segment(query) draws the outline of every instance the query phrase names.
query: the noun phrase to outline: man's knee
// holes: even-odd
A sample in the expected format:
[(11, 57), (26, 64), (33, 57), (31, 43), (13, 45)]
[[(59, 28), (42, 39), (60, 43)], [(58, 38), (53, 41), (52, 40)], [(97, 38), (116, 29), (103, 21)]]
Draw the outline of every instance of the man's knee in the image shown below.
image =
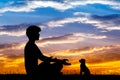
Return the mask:
[(61, 70), (63, 67), (64, 66), (60, 63), (54, 63), (53, 65), (54, 67), (53, 68), (59, 71), (61, 71)]

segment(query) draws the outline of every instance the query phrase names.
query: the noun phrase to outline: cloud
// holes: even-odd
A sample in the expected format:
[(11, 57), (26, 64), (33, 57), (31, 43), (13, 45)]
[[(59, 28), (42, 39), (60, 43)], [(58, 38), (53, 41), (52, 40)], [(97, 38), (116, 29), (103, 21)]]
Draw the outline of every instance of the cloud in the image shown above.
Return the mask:
[(49, 44), (60, 44), (71, 43), (69, 44), (74, 43), (81, 42), (85, 40), (86, 39), (90, 39), (88, 38), (93, 39), (103, 39), (107, 38), (107, 36), (101, 35), (90, 34), (88, 33), (89, 34), (85, 33), (70, 33), (72, 34), (67, 34), (62, 36), (52, 37), (44, 38), (40, 40), (38, 44), (43, 45), (43, 46)]
[(107, 36), (99, 35), (92, 34), (80, 33), (74, 33), (73, 35), (75, 36), (87, 38), (98, 39), (103, 39), (107, 38)]
[(73, 1), (69, 0), (71, 1), (67, 0), (66, 2), (66, 0), (61, 2), (57, 1), (37, 1), (31, 0), (33, 1), (18, 1), (20, 3), (17, 3), (17, 1), (16, 2), (16, 4), (20, 4), (18, 5), (20, 6), (13, 5), (11, 5), (15, 3), (15, 2), (10, 3), (9, 1), (10, 4), (5, 7), (0, 9), (0, 13), (4, 13), (9, 11), (12, 12), (31, 12), (36, 10), (34, 9), (41, 8), (45, 8), (50, 7), (60, 11), (63, 11), (74, 8), (81, 5), (94, 4), (99, 3), (100, 4), (109, 5), (111, 8), (119, 10), (120, 8), (120, 6), (118, 2), (117, 1), (113, 1), (105, 0), (106, 1), (101, 0), (100, 2), (100, 0), (98, 1), (94, 0), (90, 1), (92, 0), (87, 0), (83, 1), (83, 0), (78, 1), (78, 0)]
[(9, 32), (3, 31), (1, 32), (0, 33), (1, 35), (5, 35), (12, 36), (16, 36), (17, 37), (25, 35), (25, 31), (16, 31), (18, 32), (14, 31)]
[(66, 35), (54, 37), (50, 37), (41, 39), (39, 42), (44, 44), (48, 43), (46, 44), (58, 44), (71, 43), (75, 43), (81, 41), (83, 41), (83, 38), (79, 38), (75, 36), (72, 34), (66, 34)]
[(8, 55), (4, 55), (0, 54), (0, 70), (1, 68), (0, 74), (7, 74), (5, 73), (10, 74), (8, 73), (12, 74), (10, 73), (15, 74), (25, 73), (24, 60), (23, 56), (21, 57), (12, 58), (7, 56)]
[[(58, 36), (49, 37), (40, 39), (37, 43), (38, 47), (40, 46), (40, 48), (44, 54), (45, 53), (47, 56), (48, 55), (50, 54), (46, 54), (47, 53), (53, 52), (59, 50), (65, 49), (70, 47), (70, 45), (73, 49), (74, 48), (73, 44), (76, 44), (77, 47), (77, 44), (75, 43), (82, 42), (85, 40), (90, 39), (103, 39), (107, 38), (107, 36), (101, 35), (90, 34), (82, 33), (72, 33), (70, 34), (69, 34)], [(9, 59), (11, 63), (11, 60), (20, 58), (24, 56), (24, 49), (25, 45), (27, 42), (28, 41), (23, 41), (23, 42), (7, 44), (8, 43), (4, 44), (0, 44), (0, 59), (1, 63), (3, 61), (8, 61), (8, 59)]]
[[(31, 26), (29, 25), (33, 25), (33, 24), (20, 24), (16, 25), (6, 25), (0, 26), (0, 35), (4, 35), (13, 36), (20, 37), (21, 36), (25, 36), (26, 35), (26, 31), (27, 27)], [(35, 23), (34, 26), (35, 25), (36, 25)], [(40, 26), (41, 28), (41, 25)]]
[[(120, 18), (119, 20), (120, 16), (119, 14), (107, 15), (104, 16), (92, 15), (88, 13), (78, 12), (76, 12), (73, 14), (74, 16), (70, 18), (66, 18), (59, 20), (54, 21), (54, 20), (47, 22), (43, 24), (36, 24), (42, 28), (52, 28), (59, 27), (63, 27), (67, 24), (73, 23), (77, 23), (76, 22), (80, 24), (82, 23), (85, 24), (89, 24), (98, 29), (105, 30), (105, 31), (120, 30), (120, 22), (119, 24)], [(4, 35), (15, 36), (19, 36), (17, 37), (21, 36), (24, 36), (26, 31), (25, 32), (26, 28), (31, 24), (27, 25), (28, 24), (24, 25), (26, 24), (21, 24), (19, 25), (11, 25), (1, 26), (0, 31), (0, 35)], [(86, 36), (90, 36), (90, 34), (92, 38), (93, 37), (90, 33), (89, 35)], [(79, 39), (75, 39), (75, 36), (74, 38), (75, 41)], [(70, 41), (74, 39), (70, 39), (69, 39)], [(100, 37), (98, 35), (99, 39), (101, 36), (100, 35)], [(104, 37), (106, 36), (102, 36), (103, 37)], [(64, 43), (64, 40), (63, 41)], [(68, 42), (69, 44), (69, 41)]]
[(60, 20), (55, 21), (51, 21), (47, 23), (47, 26), (51, 28), (56, 27), (62, 27), (66, 24), (71, 23), (78, 22), (82, 19), (80, 17), (76, 18), (78, 17), (74, 17), (72, 18), (67, 18)]
[(0, 62), (7, 60), (7, 58), (2, 54), (0, 54)]
[(28, 26), (27, 24), (25, 25), (26, 24), (21, 24), (19, 25), (8, 25), (0, 26), (1, 27), (0, 30), (0, 35), (4, 35), (13, 36), (21, 36), (25, 35), (25, 31)]
[(72, 15), (74, 15), (74, 17), (68, 18), (66, 18), (59, 20), (54, 21), (54, 20), (47, 23), (45, 25), (51, 28), (58, 27), (64, 27), (66, 23), (67, 24), (74, 23), (76, 22), (80, 24), (80, 23), (93, 25), (95, 27), (98, 29), (100, 29), (108, 31), (116, 30), (120, 30), (120, 22), (119, 24), (120, 19), (120, 15), (118, 14), (106, 15), (104, 16), (92, 15), (88, 13), (78, 12), (76, 12)]
[[(87, 39), (106, 39), (107, 37), (108, 36), (100, 35), (91, 34), (87, 33), (89, 34), (85, 33), (70, 33), (72, 34), (68, 34), (59, 36), (55, 36), (51, 37), (53, 36), (49, 37), (40, 39), (37, 43), (39, 46), (44, 47), (49, 44), (53, 44), (51, 45), (57, 44), (55, 45), (59, 44), (63, 44), (67, 43), (71, 44), (74, 43), (81, 42)], [(9, 44), (0, 44), (0, 52), (10, 51), (13, 50), (13, 51), (15, 50), (19, 51), (17, 50), (23, 50), (25, 46), (26, 42), (25, 44), (25, 41), (22, 42)]]
[(21, 58), (14, 59), (9, 61), (9, 59), (2, 63), (5, 63), (4, 67), (6, 68), (7, 67), (18, 67), (20, 65), (18, 64), (24, 63), (24, 58), (23, 57)]
[(15, 56), (11, 54), (13, 56), (9, 57), (9, 55), (1, 54), (0, 52), (0, 64), (2, 64), (0, 68), (2, 67), (6, 68), (11, 67), (18, 67), (20, 63), (21, 64), (22, 63), (23, 65), (24, 61), (23, 56), (19, 56), (15, 57)]
[(91, 15), (89, 13), (81, 12), (74, 12), (73, 15), (78, 16), (78, 15), (82, 17), (89, 17)]
[(101, 63), (105, 62), (116, 61), (120, 60), (120, 53), (119, 55), (120, 52), (119, 47), (120, 49), (120, 45), (107, 45), (109, 46), (94, 47), (87, 47), (75, 49), (70, 49), (62, 51), (57, 51), (53, 53), (51, 53), (55, 56), (59, 57), (63, 58), (61, 57), (67, 58), (71, 59), (69, 60), (75, 63), (77, 61), (82, 58), (85, 58), (86, 59), (88, 63)]
[(33, 11), (37, 8), (43, 8), (50, 7), (54, 8), (58, 10), (63, 10), (61, 11), (68, 9), (72, 7), (73, 6), (65, 4), (52, 1), (27, 1), (26, 5), (22, 6), (10, 6), (3, 8), (1, 8), (0, 13), (4, 13), (9, 11), (14, 12), (32, 12)]
[(100, 16), (95, 16), (97, 15), (92, 16), (92, 18), (95, 22), (95, 20), (98, 21), (92, 24), (95, 25), (97, 28), (111, 31), (112, 30), (120, 30), (120, 22), (119, 24), (120, 19), (120, 15), (118, 14), (112, 14), (114, 15)]
[(1, 73), (0, 71), (1, 74), (8, 73), (14, 73), (12, 74), (18, 73), (22, 73), (20, 72), (25, 73), (24, 64), (24, 59), (23, 55), (24, 57), (23, 52), (25, 50), (21, 49), (20, 44), (2, 44), (4, 45), (0, 45), (0, 65)]
[(25, 42), (21, 42), (19, 43), (6, 44), (0, 44), (0, 52), (12, 50), (20, 50), (24, 48), (25, 44)]
[(118, 2), (114, 0), (103, 0), (105, 1), (101, 0), (83, 0), (79, 1), (78, 0), (69, 2), (72, 6), (84, 5), (91, 4), (101, 4), (110, 6), (111, 8), (119, 10), (120, 8), (119, 0)]
[(65, 24), (74, 23), (76, 22), (81, 23), (79, 22), (83, 23), (87, 20), (89, 19), (90, 15), (89, 13), (80, 12), (76, 12), (72, 14), (74, 15), (74, 17), (66, 18), (62, 18), (64, 19), (50, 21), (44, 24), (45, 25), (51, 28), (58, 27), (64, 27)]

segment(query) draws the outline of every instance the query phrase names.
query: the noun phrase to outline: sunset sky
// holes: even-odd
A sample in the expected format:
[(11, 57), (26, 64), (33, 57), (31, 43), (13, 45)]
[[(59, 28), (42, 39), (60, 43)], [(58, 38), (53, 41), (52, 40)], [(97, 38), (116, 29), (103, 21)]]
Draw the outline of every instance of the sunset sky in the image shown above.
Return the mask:
[(36, 25), (42, 28), (42, 30), (40, 33), (40, 39), (36, 43), (39, 47), (43, 53), (43, 55), (56, 57), (61, 59), (66, 58), (68, 58), (72, 65), (70, 66), (64, 66), (63, 70), (63, 73), (68, 74), (79, 74), (79, 68), (80, 62), (79, 64), (79, 59), (83, 58), (86, 59), (86, 63), (92, 74), (120, 74), (120, 1), (118, 0), (1, 0), (0, 3), (0, 71), (1, 69), (0, 74), (8, 74), (17, 73), (21, 74), (25, 73), (24, 64), (24, 47), (26, 43), (28, 40), (25, 34), (26, 28), (30, 25)]

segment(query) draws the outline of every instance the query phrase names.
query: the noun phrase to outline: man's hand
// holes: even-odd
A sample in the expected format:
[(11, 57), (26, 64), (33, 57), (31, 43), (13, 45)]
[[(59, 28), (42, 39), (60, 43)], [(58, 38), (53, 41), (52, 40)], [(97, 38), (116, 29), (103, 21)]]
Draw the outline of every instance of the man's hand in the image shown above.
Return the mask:
[(72, 64), (68, 62), (69, 60), (68, 59), (64, 59), (62, 60), (64, 65), (70, 65)]
[(53, 58), (52, 56), (50, 57), (51, 61), (60, 63), (64, 65), (71, 65), (71, 63), (67, 62), (70, 60), (66, 59), (61, 59)]

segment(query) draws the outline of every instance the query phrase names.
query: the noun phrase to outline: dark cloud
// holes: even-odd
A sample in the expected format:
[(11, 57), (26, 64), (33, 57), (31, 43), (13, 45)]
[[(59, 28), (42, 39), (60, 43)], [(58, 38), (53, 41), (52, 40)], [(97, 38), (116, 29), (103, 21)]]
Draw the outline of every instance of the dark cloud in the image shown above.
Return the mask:
[(65, 55), (67, 56), (63, 56), (72, 60), (78, 60), (82, 58), (85, 58), (86, 59), (88, 63), (100, 63), (104, 62), (119, 61), (120, 59), (120, 48), (119, 50), (120, 46), (115, 46), (109, 45), (111, 46), (97, 47), (99, 48), (95, 47), (97, 48), (93, 47), (88, 47), (82, 48), (72, 49), (65, 51), (63, 51), (63, 54), (59, 52), (56, 53), (61, 55), (58, 56), (61, 57), (64, 55)]
[(120, 14), (113, 14), (111, 15), (107, 15), (101, 16), (97, 15), (93, 15), (92, 18), (98, 20), (120, 20)]
[(116, 51), (112, 52), (106, 52), (105, 50), (105, 53), (101, 52), (102, 53), (96, 53), (86, 54), (85, 57), (88, 61), (90, 63), (96, 63), (107, 62), (120, 60), (120, 54), (119, 55), (120, 52), (119, 50), (119, 53), (115, 52)]
[(107, 62), (120, 60), (120, 53), (119, 55), (120, 51), (119, 48), (110, 47), (112, 48), (110, 49), (103, 50), (96, 52), (98, 51), (88, 54), (86, 54), (84, 55), (87, 60), (88, 58), (88, 62), (91, 63), (96, 63)]
[[(54, 37), (50, 37), (41, 39), (37, 42), (44, 43), (48, 41), (52, 42), (59, 41), (65, 41), (69, 39), (69, 38), (73, 36), (73, 34), (66, 34), (66, 35)], [(24, 43), (20, 42), (18, 43), (13, 43), (7, 44), (9, 43), (0, 44), (0, 49), (3, 50), (10, 50), (11, 49), (12, 51), (12, 48), (16, 48), (22, 45)]]
[(19, 44), (18, 43), (10, 44), (4, 43), (6, 44), (0, 44), (0, 49), (3, 50), (1, 49), (6, 49), (10, 48), (15, 47)]
[(7, 57), (5, 58), (11, 59), (15, 59), (24, 57), (23, 52), (24, 51), (19, 51), (22, 53), (20, 53), (16, 51), (13, 53), (11, 53), (3, 54)]
[(62, 41), (68, 39), (70, 39), (68, 38), (74, 35), (72, 34), (66, 34), (66, 35), (54, 37), (50, 37), (41, 39), (39, 42), (43, 42), (52, 41), (52, 42), (57, 41)]
[[(62, 3), (66, 0), (40, 0), (43, 1), (51, 1), (60, 2)], [(39, 0), (25, 0), (28, 1), (41, 1)]]
[(30, 23), (32, 24), (25, 24), (11, 25), (6, 25), (0, 26), (1, 27), (0, 30), (0, 35), (14, 36), (21, 37), (21, 36), (25, 36), (25, 34), (27, 27), (29, 27), (31, 25), (38, 25), (39, 27), (39, 24), (34, 24)]
[(22, 24), (18, 25), (5, 25), (1, 26), (2, 28), (1, 27), (0, 31), (9, 31), (7, 32), (11, 31), (15, 31), (24, 30), (31, 24)]
[(93, 15), (92, 18), (96, 20), (102, 21), (103, 23), (110, 24), (112, 23), (113, 24), (116, 26), (118, 25), (119, 27), (120, 23), (120, 14), (114, 14), (110, 15), (106, 15), (104, 16)]
[(51, 0), (57, 2), (64, 3), (65, 0)]
[(91, 16), (92, 21), (93, 20), (96, 20), (97, 22), (98, 23), (94, 24), (97, 28), (101, 28), (102, 29), (111, 31), (114, 30), (120, 30), (120, 14), (110, 14), (112, 15), (107, 15), (101, 16), (95, 15)]
[(0, 44), (0, 54), (6, 57), (6, 58), (13, 59), (11, 58), (17, 59), (15, 58), (23, 57), (23, 54), (24, 50), (22, 49), (17, 49), (18, 46), (19, 48), (20, 43), (15, 43), (13, 44)]
[(0, 49), (9, 48), (7, 47), (12, 47), (12, 45), (10, 44), (0, 44)]

